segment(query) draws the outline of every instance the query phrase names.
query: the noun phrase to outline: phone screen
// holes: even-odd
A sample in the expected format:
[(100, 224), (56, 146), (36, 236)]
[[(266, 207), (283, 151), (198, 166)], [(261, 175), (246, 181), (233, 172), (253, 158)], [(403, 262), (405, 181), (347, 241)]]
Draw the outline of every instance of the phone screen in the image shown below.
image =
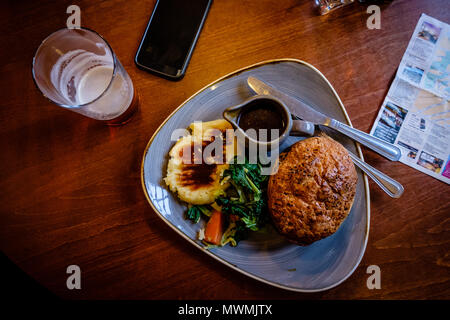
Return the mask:
[(138, 66), (175, 78), (182, 76), (185, 70), (210, 5), (211, 0), (159, 0), (156, 5), (151, 17), (142, 41), (135, 59)]

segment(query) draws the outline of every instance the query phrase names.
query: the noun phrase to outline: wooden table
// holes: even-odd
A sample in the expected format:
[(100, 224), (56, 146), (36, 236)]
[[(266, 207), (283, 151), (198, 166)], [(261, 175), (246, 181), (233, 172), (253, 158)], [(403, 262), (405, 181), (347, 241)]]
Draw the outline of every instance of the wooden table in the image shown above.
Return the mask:
[[(38, 282), (62, 298), (205, 299), (405, 299), (450, 298), (450, 186), (400, 163), (391, 163), (370, 151), (363, 150), (366, 161), (401, 182), (407, 190), (400, 200), (392, 200), (371, 182), (371, 216), (369, 242), (363, 260), (352, 276), (336, 288), (317, 294), (301, 294), (282, 290), (258, 282), (230, 269), (200, 252), (180, 237), (161, 221), (147, 202), (141, 188), (140, 175), (141, 158), (147, 142), (161, 122), (180, 104), (198, 90), (218, 78), (235, 70), (264, 60), (289, 57), (304, 60), (316, 66), (333, 84), (347, 109), (354, 126), (368, 132), (388, 89), (421, 13), (426, 13), (444, 22), (450, 23), (450, 3), (446, 0), (398, 0), (381, 4), (381, 30), (366, 29), (366, 6), (356, 3), (325, 16), (316, 16), (311, 0), (261, 1), (216, 0), (213, 4), (184, 79), (178, 82), (165, 80), (136, 69), (133, 59), (155, 1), (79, 1), (82, 25), (94, 29), (107, 39), (131, 77), (141, 97), (140, 110), (128, 124), (113, 128), (55, 106), (44, 98), (34, 85), (30, 69), (33, 55), (41, 40), (53, 31), (64, 26), (67, 18), (66, 9), (74, 1), (2, 1), (0, 13), (1, 51), (0, 168), (1, 249), (11, 260)], [(72, 264), (80, 266), (82, 273), (82, 290), (66, 289), (66, 267)], [(381, 269), (381, 290), (369, 290), (366, 285), (368, 265), (378, 265)]]

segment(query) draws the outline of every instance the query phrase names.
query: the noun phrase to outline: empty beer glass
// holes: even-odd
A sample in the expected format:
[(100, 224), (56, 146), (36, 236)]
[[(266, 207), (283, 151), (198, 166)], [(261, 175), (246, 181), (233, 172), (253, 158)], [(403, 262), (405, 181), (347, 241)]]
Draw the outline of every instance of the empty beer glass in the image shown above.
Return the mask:
[(136, 110), (138, 103), (138, 98), (131, 79), (115, 55), (109, 44), (97, 33), (86, 28), (74, 29), (63, 28), (53, 33), (44, 40), (37, 50), (33, 60), (32, 72), (35, 83), (45, 97), (60, 106), (94, 119), (105, 121), (109, 125), (124, 124)]

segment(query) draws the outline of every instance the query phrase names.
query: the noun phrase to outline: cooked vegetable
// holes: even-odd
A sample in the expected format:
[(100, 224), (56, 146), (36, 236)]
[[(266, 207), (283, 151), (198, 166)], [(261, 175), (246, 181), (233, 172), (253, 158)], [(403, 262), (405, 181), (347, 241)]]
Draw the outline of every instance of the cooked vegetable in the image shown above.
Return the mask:
[(268, 218), (266, 210), (266, 194), (267, 176), (261, 175), (261, 166), (258, 164), (250, 164), (247, 160), (242, 164), (237, 164), (236, 158), (234, 162), (230, 164), (228, 169), (223, 172), (222, 181), (228, 180), (231, 186), (227, 190), (225, 196), (218, 197), (214, 203), (208, 206), (202, 205), (196, 205), (190, 206), (186, 215), (191, 220), (195, 223), (199, 221), (202, 214), (209, 217), (202, 240), (209, 244), (208, 247), (221, 246), (230, 243), (231, 246), (236, 246), (239, 241), (247, 237), (248, 230), (257, 231), (267, 222)]
[(238, 220), (236, 221), (230, 221), (229, 225), (227, 229), (224, 233), (222, 239), (221, 246), (228, 244), (226, 243), (230, 243), (232, 247), (237, 246), (237, 245), (239, 241), (245, 239), (247, 236), (247, 230), (244, 224)]
[(238, 164), (236, 163), (230, 164), (229, 168), (225, 170), (223, 174), (223, 178), (228, 176), (232, 179), (232, 184), (237, 190), (240, 196), (246, 192), (252, 194), (254, 200), (258, 200), (262, 194), (262, 185), (266, 180), (268, 176), (261, 175), (261, 166), (258, 164), (251, 164), (246, 160), (244, 164)]
[(222, 211), (228, 218), (229, 224), (222, 238), (221, 246), (229, 243), (235, 247), (239, 241), (247, 237), (248, 230), (256, 231), (267, 222), (265, 191), (267, 176), (261, 175), (261, 166), (258, 164), (251, 164), (247, 161), (243, 164), (230, 164), (230, 168), (224, 171), (223, 179), (229, 179), (232, 186), (227, 191), (227, 196), (217, 198), (216, 203), (221, 207)]
[(225, 170), (223, 178), (230, 177), (232, 185), (240, 198), (234, 197), (220, 197), (215, 201), (222, 206), (222, 211), (226, 214), (239, 216), (244, 224), (246, 228), (256, 231), (267, 221), (267, 216), (265, 212), (266, 203), (265, 192), (267, 176), (261, 175), (261, 166), (258, 164), (250, 164), (246, 160), (244, 164), (231, 164), (229, 169)]
[(208, 217), (211, 216), (211, 211), (207, 206), (201, 205), (194, 205), (190, 206), (186, 214), (186, 218), (193, 221), (195, 223), (197, 223), (200, 219), (202, 213)]
[(221, 243), (223, 231), (224, 219), (223, 215), (221, 211), (214, 211), (211, 216), (206, 226), (206, 227), (204, 235), (204, 240), (209, 243), (218, 245)]

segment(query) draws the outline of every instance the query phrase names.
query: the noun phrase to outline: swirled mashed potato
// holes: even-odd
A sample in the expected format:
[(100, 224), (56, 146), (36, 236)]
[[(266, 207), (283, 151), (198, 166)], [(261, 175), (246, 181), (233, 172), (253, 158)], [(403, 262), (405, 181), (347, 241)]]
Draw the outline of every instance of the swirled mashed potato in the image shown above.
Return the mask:
[[(226, 139), (226, 129), (232, 129), (231, 124), (223, 119), (206, 122), (194, 122), (189, 127), (192, 134), (179, 139), (169, 153), (169, 160), (167, 170), (167, 174), (164, 180), (172, 192), (176, 193), (181, 200), (191, 204), (199, 205), (212, 203), (218, 196), (222, 195), (229, 185), (226, 181), (221, 181), (222, 173), (229, 167), (228, 162), (234, 157), (236, 145), (234, 137), (230, 139)], [(219, 152), (208, 152), (218, 146), (215, 150), (222, 149), (222, 154)], [(208, 157), (202, 155), (211, 153)]]

